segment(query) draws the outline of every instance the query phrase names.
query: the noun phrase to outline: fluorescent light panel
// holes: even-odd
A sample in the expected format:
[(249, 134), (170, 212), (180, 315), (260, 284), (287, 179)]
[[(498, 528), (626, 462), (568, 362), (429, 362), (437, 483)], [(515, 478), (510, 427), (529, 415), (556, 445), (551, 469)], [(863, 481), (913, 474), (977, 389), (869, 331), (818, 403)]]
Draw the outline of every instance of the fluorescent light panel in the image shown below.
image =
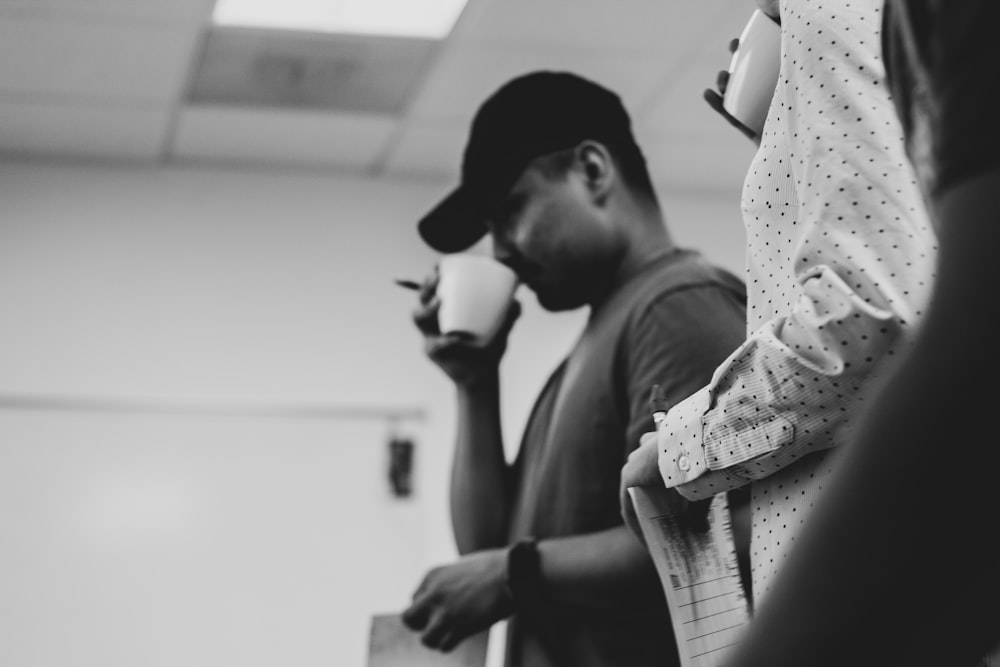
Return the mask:
[(446, 36), (453, 27), (467, 0), (217, 0), (213, 20), (218, 25), (320, 32), (360, 34), (438, 39)]

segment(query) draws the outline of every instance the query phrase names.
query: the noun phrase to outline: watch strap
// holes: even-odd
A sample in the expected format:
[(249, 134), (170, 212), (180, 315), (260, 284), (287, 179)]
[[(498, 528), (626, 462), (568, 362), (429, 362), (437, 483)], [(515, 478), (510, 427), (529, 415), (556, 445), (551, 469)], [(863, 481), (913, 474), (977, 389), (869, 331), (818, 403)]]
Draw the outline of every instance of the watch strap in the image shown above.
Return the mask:
[(519, 540), (510, 547), (507, 554), (507, 571), (506, 586), (515, 608), (520, 608), (538, 597), (541, 580), (540, 567), (540, 556), (537, 545), (537, 540), (529, 537)]

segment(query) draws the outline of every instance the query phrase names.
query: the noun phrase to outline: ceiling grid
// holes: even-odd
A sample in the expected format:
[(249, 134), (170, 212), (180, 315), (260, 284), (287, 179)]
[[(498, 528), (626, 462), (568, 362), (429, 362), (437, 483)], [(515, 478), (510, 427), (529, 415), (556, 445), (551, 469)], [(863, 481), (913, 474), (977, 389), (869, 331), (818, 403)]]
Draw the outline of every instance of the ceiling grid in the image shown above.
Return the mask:
[[(271, 40), (271, 61), (246, 43), (238, 45), (250, 66), (231, 59), (227, 66), (240, 72), (243, 97), (214, 97), (198, 87), (207, 71), (201, 69), (213, 38), (208, 26), (213, 0), (0, 0), (0, 158), (115, 160), (283, 169), (298, 167), (371, 178), (455, 181), (471, 115), (486, 96), (510, 77), (538, 68), (570, 69), (615, 89), (633, 114), (639, 138), (662, 187), (693, 190), (732, 189), (752, 155), (752, 145), (720, 119), (700, 99), (728, 58), (726, 47), (756, 5), (749, 0), (470, 0), (448, 39), (423, 49), (396, 50), (412, 67), (404, 69), (373, 41), (326, 47), (320, 37), (279, 48)], [(254, 87), (263, 75), (273, 88)], [(342, 59), (330, 55), (330, 48), (341, 48)]]

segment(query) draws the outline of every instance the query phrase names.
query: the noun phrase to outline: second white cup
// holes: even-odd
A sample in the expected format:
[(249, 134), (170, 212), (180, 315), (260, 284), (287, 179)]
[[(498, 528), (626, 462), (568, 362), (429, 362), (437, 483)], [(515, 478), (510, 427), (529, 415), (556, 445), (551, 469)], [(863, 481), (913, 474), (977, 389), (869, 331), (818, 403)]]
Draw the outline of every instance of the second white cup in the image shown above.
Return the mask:
[(763, 128), (780, 72), (781, 28), (774, 20), (758, 9), (753, 12), (740, 37), (737, 49), (731, 59), (723, 104), (726, 111), (758, 136), (762, 135)]

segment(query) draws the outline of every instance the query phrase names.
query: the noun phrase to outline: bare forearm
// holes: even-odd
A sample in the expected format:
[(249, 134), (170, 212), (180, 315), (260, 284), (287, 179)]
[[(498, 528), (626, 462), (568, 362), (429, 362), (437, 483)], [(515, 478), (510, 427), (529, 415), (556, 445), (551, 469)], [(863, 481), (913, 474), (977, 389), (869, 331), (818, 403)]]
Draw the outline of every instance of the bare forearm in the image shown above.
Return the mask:
[(596, 533), (541, 540), (539, 544), (542, 596), (551, 601), (590, 607), (616, 607), (661, 596), (657, 576), (650, 556), (624, 525)]
[(500, 420), (499, 383), (496, 376), (472, 386), (458, 388), (458, 423), (450, 493), (452, 523), (458, 550), (463, 554), (484, 549), (501, 547), (506, 545), (510, 498), (508, 465), (505, 457)]

